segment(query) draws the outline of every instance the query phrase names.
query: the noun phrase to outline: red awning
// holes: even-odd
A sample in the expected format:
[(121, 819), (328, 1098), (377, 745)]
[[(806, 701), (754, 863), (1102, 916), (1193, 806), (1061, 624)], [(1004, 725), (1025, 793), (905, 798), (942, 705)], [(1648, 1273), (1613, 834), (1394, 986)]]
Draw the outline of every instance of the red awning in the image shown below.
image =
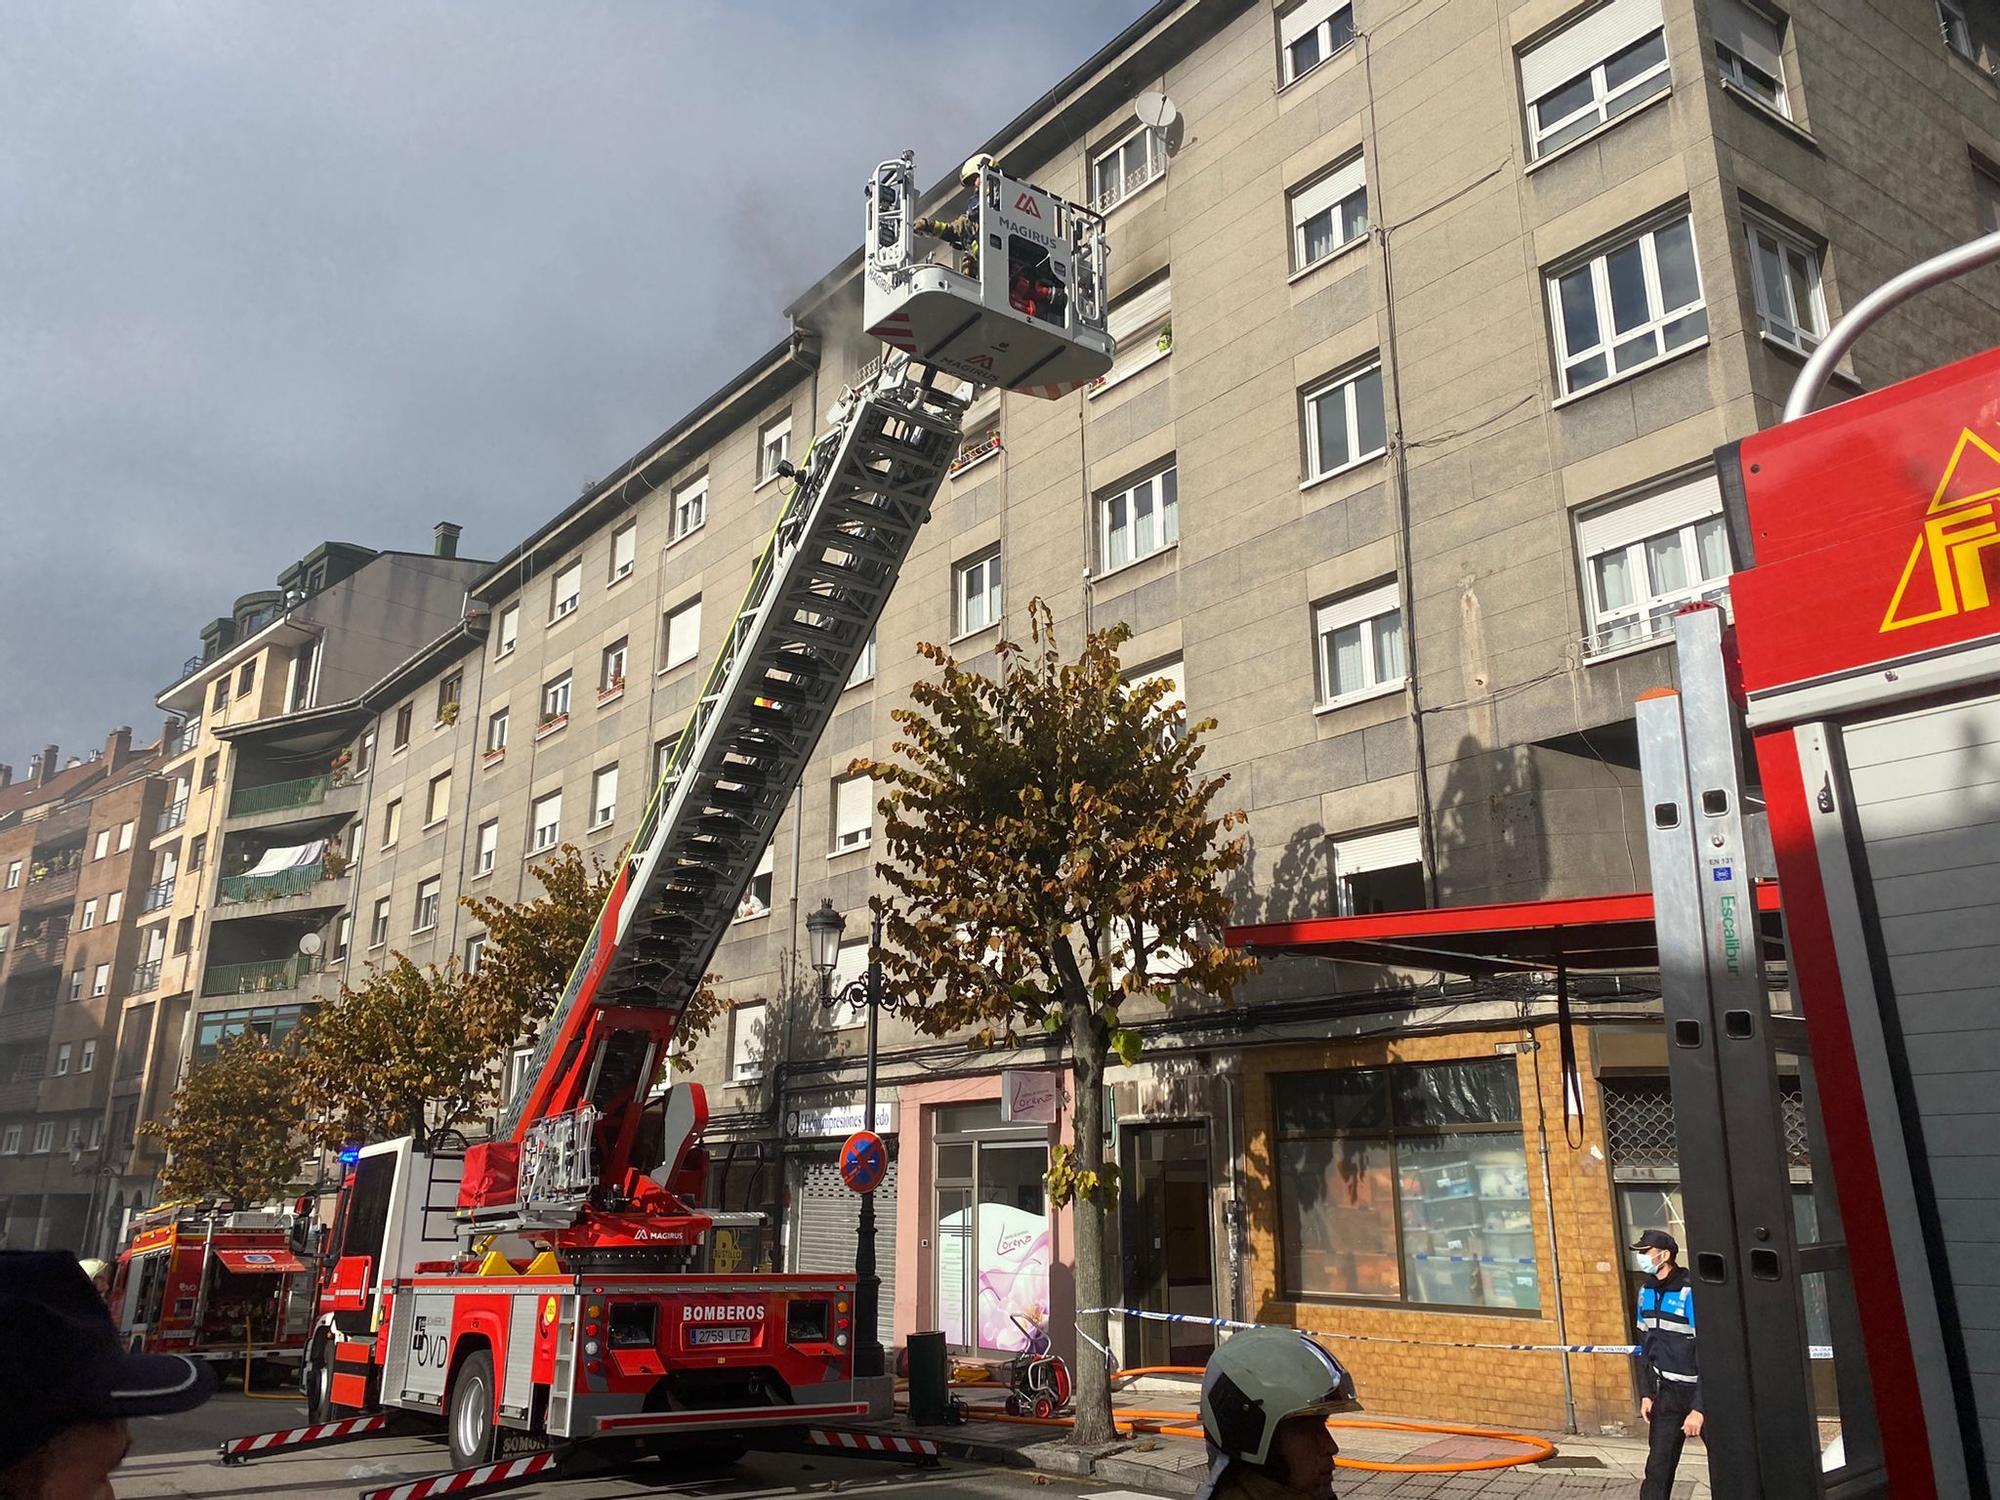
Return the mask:
[(305, 1269), (299, 1260), (287, 1250), (249, 1250), (217, 1249), (214, 1254), (226, 1269), (236, 1274), (276, 1274), (298, 1272)]
[[(1506, 970), (1622, 970), (1658, 968), (1659, 960), (1651, 892), (1456, 907), (1240, 926), (1227, 929), (1226, 942), (1267, 954), (1284, 953), (1475, 975)], [(1783, 957), (1778, 886), (1762, 882), (1754, 888), (1767, 959)]]

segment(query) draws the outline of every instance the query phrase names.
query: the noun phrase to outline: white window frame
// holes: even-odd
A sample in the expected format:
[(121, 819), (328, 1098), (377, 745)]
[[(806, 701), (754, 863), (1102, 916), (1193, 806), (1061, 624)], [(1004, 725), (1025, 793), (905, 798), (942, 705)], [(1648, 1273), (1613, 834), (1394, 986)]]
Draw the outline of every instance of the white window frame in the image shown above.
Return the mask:
[(12, 1156), (21, 1154), (23, 1127), (18, 1124), (6, 1126), (0, 1133), (0, 1155)]
[(591, 820), (588, 827), (594, 831), (609, 826), (616, 819), (618, 787), (618, 766), (616, 762), (593, 771), (591, 787)]
[(1353, 877), (1379, 870), (1404, 868), (1413, 865), (1422, 871), (1421, 835), (1417, 823), (1410, 821), (1368, 831), (1336, 835), (1329, 840), (1329, 859), (1337, 915), (1356, 916), (1353, 894), (1346, 882)]
[[(996, 543), (954, 564), (952, 568), (952, 594), (953, 640), (962, 639), (998, 625), (1004, 613), (1004, 581), (1002, 547)], [(982, 581), (976, 596), (968, 592), (975, 571)]]
[(98, 898), (89, 898), (83, 903), (78, 926), (79, 931), (89, 931), (97, 925), (97, 919), (99, 903)]
[[(1689, 211), (1683, 209), (1646, 223), (1584, 256), (1569, 259), (1548, 271), (1544, 277), (1554, 342), (1555, 368), (1560, 402), (1610, 386), (1708, 343), (1705, 292)], [(1609, 258), (1632, 245), (1639, 245), (1649, 316), (1646, 323), (1619, 333), (1612, 330), (1612, 305), (1608, 267)], [(1688, 227), (1690, 261), (1695, 283), (1695, 301), (1665, 309), (1658, 263), (1658, 235), (1683, 224)], [(1568, 350), (1560, 282), (1583, 270), (1590, 275), (1598, 342), (1573, 353)], [(1614, 347), (1650, 331), (1660, 348), (1653, 356), (1621, 369), (1614, 366)], [(1702, 332), (1670, 349), (1665, 346), (1665, 332), (1669, 326), (1700, 311), (1704, 315)], [(1585, 385), (1570, 386), (1570, 369), (1596, 355), (1603, 357), (1605, 374)]]
[[(1336, 708), (1402, 689), (1407, 682), (1408, 627), (1398, 580), (1392, 578), (1317, 604), (1314, 610), (1314, 654), (1316, 666), (1318, 708)], [(1339, 632), (1358, 625), (1367, 682), (1336, 693), (1332, 642)], [(1396, 617), (1402, 671), (1393, 677), (1378, 677), (1377, 649), (1384, 619)]]
[(370, 949), (381, 947), (386, 943), (390, 919), (390, 897), (384, 896), (376, 900), (371, 913)]
[(774, 840), (767, 843), (753, 871), (751, 879), (744, 892), (732, 921), (739, 922), (752, 920), (769, 915), (772, 908), (769, 891), (760, 903), (756, 895), (756, 886), (759, 879), (770, 880), (774, 870)]
[(504, 752), (507, 747), (510, 727), (510, 712), (508, 707), (501, 707), (489, 715), (486, 739), (485, 752), (490, 755), (496, 752)]
[[(1288, 216), (1291, 224), (1293, 273), (1302, 274), (1335, 258), (1351, 246), (1366, 239), (1370, 228), (1365, 154), (1358, 149), (1291, 190), (1287, 195)], [(1331, 248), (1321, 256), (1309, 257), (1307, 227), (1322, 215), (1330, 215), (1334, 236)], [(1348, 205), (1359, 198), (1358, 226), (1352, 235), (1345, 235)]]
[(630, 576), (634, 570), (636, 559), (636, 544), (637, 522), (632, 520), (612, 533), (611, 544), (609, 582), (614, 584)]
[(15, 860), (8, 865), (5, 888), (9, 890), (18, 888), (22, 883), (23, 861)]
[(491, 874), (497, 865), (497, 847), (500, 822), (496, 817), (481, 824), (476, 833), (474, 879), (481, 878)]
[(1939, 30), (1942, 38), (1949, 51), (1970, 62), (1976, 60), (1976, 48), (1971, 31), (1968, 7), (1960, 0), (1936, 0)]
[[(1750, 258), (1750, 279), (1760, 328), (1765, 337), (1805, 357), (1816, 350), (1828, 330), (1820, 251), (1808, 241), (1760, 215), (1746, 210), (1744, 217), (1745, 236)], [(1778, 296), (1783, 305), (1772, 307), (1773, 293), (1766, 285), (1760, 256), (1766, 247), (1779, 260), (1781, 272)], [(1794, 256), (1800, 261), (1807, 286), (1805, 307), (1801, 310), (1792, 278)]]
[(696, 659), (700, 652), (701, 597), (697, 595), (666, 612), (662, 624), (662, 672), (670, 671)]
[(518, 603), (506, 607), (500, 613), (496, 635), (495, 660), (503, 659), (514, 651), (518, 642), (520, 607)]
[(778, 477), (777, 465), (789, 459), (793, 415), (788, 411), (763, 424), (758, 434), (758, 448), (757, 483), (760, 485)]
[(442, 903), (442, 884), (440, 876), (431, 876), (418, 882), (412, 934), (432, 931), (438, 926)]
[[(1279, 15), (1280, 89), (1309, 75), (1352, 45), (1356, 30), (1352, 4), (1345, 0), (1302, 0), (1301, 4)], [(1303, 69), (1296, 67), (1294, 48), (1310, 34), (1317, 38), (1318, 56)], [(1336, 44), (1336, 22), (1345, 15), (1344, 38)]]
[(32, 1147), (32, 1154), (48, 1154), (53, 1150), (55, 1125), (54, 1121), (41, 1121), (36, 1123)]
[[(1301, 403), (1307, 472), (1302, 487), (1347, 471), (1386, 455), (1387, 411), (1380, 357), (1371, 357), (1368, 361), (1337, 374), (1302, 392)], [(1365, 452), (1354, 453), (1338, 464), (1326, 466), (1321, 448), (1317, 407), (1323, 401), (1340, 400), (1349, 440), (1358, 447), (1360, 439), (1360, 386), (1368, 375), (1377, 374), (1376, 388), (1384, 405), (1376, 414), (1384, 436), (1382, 444)]]
[(538, 729), (564, 719), (570, 714), (573, 698), (573, 672), (564, 672), (559, 676), (544, 683), (541, 690), (538, 718)]
[(399, 840), (403, 800), (397, 797), (389, 801), (385, 806), (381, 848), (386, 850), (394, 847)]
[(872, 823), (875, 809), (872, 780), (864, 775), (836, 778), (833, 784), (833, 812), (830, 857), (836, 857), (868, 849), (872, 842)]
[(765, 1065), (763, 1042), (768, 1039), (758, 1037), (757, 1032), (768, 1014), (768, 1006), (763, 1001), (732, 1007), (730, 1023), (730, 1084), (751, 1084), (762, 1078)]
[[(1729, 610), (1730, 547), (1724, 502), (1718, 479), (1711, 471), (1680, 477), (1639, 491), (1581, 507), (1575, 512), (1574, 529), (1586, 618), (1585, 653), (1592, 659), (1640, 649), (1671, 639), (1673, 614), (1689, 603), (1707, 599)], [(1682, 556), (1699, 575), (1683, 588), (1654, 593), (1646, 551), (1647, 543), (1677, 533)], [(1628, 577), (1643, 581), (1646, 590), (1630, 604), (1608, 608), (1601, 602), (1597, 558), (1623, 552)], [(1723, 546), (1725, 564), (1719, 576), (1700, 574), (1700, 539), (1704, 529)]]
[(468, 935), (464, 942), (462, 959), (463, 971), (468, 977), (477, 974), (488, 939), (488, 934), (484, 932)]
[(78, 1060), (78, 1074), (94, 1072), (98, 1044), (95, 1039), (84, 1039), (81, 1043)]
[[(1546, 160), (1631, 113), (1647, 100), (1672, 93), (1671, 60), (1665, 44), (1662, 8), (1658, 0), (1609, 0), (1520, 52), (1520, 63), (1526, 130), (1531, 160)], [(1658, 38), (1661, 58), (1614, 89), (1607, 78), (1610, 60)], [(1590, 81), (1590, 102), (1545, 125), (1538, 123), (1537, 105), (1586, 78)], [(1564, 140), (1554, 140), (1588, 117), (1590, 125)]]
[(1093, 400), (1142, 371), (1167, 358), (1172, 352), (1172, 294), (1171, 273), (1167, 270), (1124, 295), (1107, 312), (1107, 328), (1116, 346), (1112, 368), (1086, 388), (1087, 399)]
[[(1168, 682), (1170, 690), (1161, 700), (1156, 712), (1160, 715), (1163, 739), (1170, 744), (1179, 742), (1186, 734), (1189, 721), (1184, 658), (1177, 656), (1138, 671), (1126, 679), (1124, 685), (1129, 694), (1158, 681)], [(1180, 705), (1177, 710), (1173, 706), (1177, 701)]]
[[(1718, 75), (1735, 90), (1787, 119), (1792, 118), (1783, 57), (1787, 20), (1741, 0), (1712, 0), (1710, 17), (1717, 58)], [(1767, 80), (1774, 97), (1767, 97), (1763, 80)]]
[(579, 557), (557, 569), (552, 580), (550, 613), (549, 618), (551, 624), (567, 618), (579, 609), (583, 584), (583, 559)]
[[(442, 824), (448, 819), (452, 773), (448, 770), (431, 778), (427, 784), (426, 797), (426, 818), (423, 828), (428, 829)], [(443, 806), (439, 806), (441, 797)]]
[(705, 525), (709, 480), (705, 472), (674, 488), (671, 497), (671, 540), (678, 541), (700, 529)]
[(849, 689), (874, 679), (877, 672), (878, 651), (877, 628), (872, 626), (869, 635), (844, 686)]
[(51, 1076), (58, 1078), (68, 1076), (74, 1048), (71, 1043), (65, 1042), (58, 1045)]
[(677, 747), (680, 736), (677, 732), (655, 743), (653, 747), (651, 765), (652, 769), (651, 785), (657, 787), (665, 775)]
[(118, 839), (115, 849), (120, 853), (129, 851), (133, 846), (135, 823), (128, 820), (120, 825), (118, 832)]
[(110, 850), (110, 842), (113, 831), (109, 828), (104, 828), (97, 833), (93, 845), (92, 862), (96, 862), (108, 857)]
[[(1112, 142), (1097, 149), (1091, 156), (1089, 178), (1092, 207), (1100, 214), (1108, 213), (1164, 175), (1167, 164), (1167, 153), (1159, 132), (1152, 127), (1134, 122)], [(1145, 148), (1136, 178), (1124, 163), (1124, 153), (1134, 142), (1143, 139)], [(1105, 169), (1115, 163), (1118, 178), (1107, 186), (1105, 179)]]
[(120, 891), (113, 891), (106, 896), (101, 925), (106, 926), (112, 925), (121, 919), (124, 893)]
[[(1132, 481), (1117, 490), (1100, 496), (1097, 503), (1099, 575), (1103, 577), (1179, 546), (1177, 462), (1169, 461), (1165, 466)], [(1138, 549), (1142, 506), (1146, 508), (1143, 520), (1149, 530), (1152, 544), (1142, 551)], [(1115, 559), (1114, 541), (1122, 531), (1125, 538), (1125, 556)]]
[(112, 965), (106, 962), (97, 964), (93, 972), (90, 994), (92, 998), (101, 998), (108, 994)]
[(623, 690), (629, 662), (629, 637), (622, 637), (601, 652), (599, 693), (603, 694)]
[(529, 855), (539, 855), (559, 846), (561, 838), (560, 832), (562, 793), (559, 789), (534, 800), (531, 805)]

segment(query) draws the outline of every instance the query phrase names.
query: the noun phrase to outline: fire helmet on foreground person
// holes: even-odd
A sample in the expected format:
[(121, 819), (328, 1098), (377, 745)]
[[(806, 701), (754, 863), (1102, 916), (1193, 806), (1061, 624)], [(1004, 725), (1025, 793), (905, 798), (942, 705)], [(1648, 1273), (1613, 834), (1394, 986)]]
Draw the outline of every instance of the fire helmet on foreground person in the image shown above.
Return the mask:
[(1359, 1409), (1352, 1377), (1337, 1359), (1305, 1334), (1286, 1329), (1260, 1328), (1237, 1333), (1224, 1342), (1207, 1364), (1201, 1388), (1200, 1412), (1210, 1460), (1209, 1472), (1197, 1500), (1276, 1500), (1301, 1495), (1332, 1500), (1331, 1461), (1339, 1449), (1324, 1424), (1328, 1414)]

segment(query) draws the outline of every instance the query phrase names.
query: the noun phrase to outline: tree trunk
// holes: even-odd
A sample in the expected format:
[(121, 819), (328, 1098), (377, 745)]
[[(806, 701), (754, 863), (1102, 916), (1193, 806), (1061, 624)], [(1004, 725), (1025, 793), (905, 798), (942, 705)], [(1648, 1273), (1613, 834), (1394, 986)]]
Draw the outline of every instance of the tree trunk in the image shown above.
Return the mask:
[[(1103, 1083), (1109, 1039), (1086, 997), (1068, 1004), (1073, 1060), (1074, 1168), (1080, 1173), (1098, 1172), (1104, 1165)], [(1109, 1374), (1100, 1346), (1108, 1346), (1108, 1317), (1100, 1310), (1080, 1315), (1075, 1374), (1075, 1418), (1071, 1442), (1084, 1447), (1107, 1444), (1114, 1439)], [(1077, 1309), (1104, 1308), (1109, 1305), (1105, 1258), (1105, 1223), (1113, 1198), (1102, 1186), (1092, 1199), (1078, 1195), (1074, 1202), (1074, 1284)]]

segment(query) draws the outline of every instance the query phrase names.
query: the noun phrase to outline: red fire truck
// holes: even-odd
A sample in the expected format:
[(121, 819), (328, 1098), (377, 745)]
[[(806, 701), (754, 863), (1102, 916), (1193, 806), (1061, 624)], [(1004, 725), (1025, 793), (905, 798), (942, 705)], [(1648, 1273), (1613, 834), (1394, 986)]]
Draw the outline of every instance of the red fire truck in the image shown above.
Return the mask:
[(219, 1206), (167, 1205), (134, 1217), (129, 1241), (119, 1254), (110, 1302), (123, 1336), (132, 1347), (205, 1359), (298, 1360), (316, 1315), (309, 1273), (287, 1244), (289, 1219), (274, 1212), (233, 1212)]

